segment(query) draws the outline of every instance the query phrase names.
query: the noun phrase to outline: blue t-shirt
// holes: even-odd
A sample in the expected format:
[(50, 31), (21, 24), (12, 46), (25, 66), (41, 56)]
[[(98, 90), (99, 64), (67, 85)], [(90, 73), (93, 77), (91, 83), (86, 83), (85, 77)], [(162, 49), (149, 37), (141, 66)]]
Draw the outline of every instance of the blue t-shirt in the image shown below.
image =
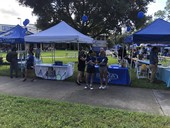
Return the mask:
[(34, 56), (33, 55), (29, 55), (27, 61), (27, 67), (35, 66), (34, 65)]
[(152, 65), (158, 64), (158, 54), (156, 52), (152, 51), (151, 50), (150, 57), (150, 64), (154, 64)]
[(106, 66), (107, 66), (108, 60), (108, 58), (106, 57), (98, 57), (97, 62), (98, 60), (99, 66), (103, 67)]
[[(86, 62), (92, 61), (94, 63), (96, 62), (96, 58), (94, 57), (89, 56), (88, 58), (87, 56)], [(87, 66), (87, 68), (95, 68), (95, 64), (94, 64), (88, 63)]]

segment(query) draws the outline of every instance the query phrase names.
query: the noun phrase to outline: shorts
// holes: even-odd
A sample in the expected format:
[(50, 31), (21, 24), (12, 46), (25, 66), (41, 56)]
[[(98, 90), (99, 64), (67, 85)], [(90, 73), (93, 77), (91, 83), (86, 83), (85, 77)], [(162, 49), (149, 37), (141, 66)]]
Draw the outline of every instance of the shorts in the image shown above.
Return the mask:
[(78, 65), (78, 71), (84, 72), (85, 70), (85, 66)]
[(99, 72), (108, 72), (108, 67), (106, 66), (100, 66), (99, 68)]
[(34, 67), (30, 65), (27, 65), (27, 69), (34, 69)]
[(86, 72), (92, 74), (90, 73), (95, 73), (95, 67), (93, 68), (87, 68)]

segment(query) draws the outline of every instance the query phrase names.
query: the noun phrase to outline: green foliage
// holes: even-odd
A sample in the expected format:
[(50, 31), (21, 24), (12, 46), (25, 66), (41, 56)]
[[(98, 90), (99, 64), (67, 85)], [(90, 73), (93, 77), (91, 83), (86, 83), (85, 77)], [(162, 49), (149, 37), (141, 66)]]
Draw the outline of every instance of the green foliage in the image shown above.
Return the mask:
[(86, 105), (76, 104), (64, 102), (59, 102), (47, 100), (16, 97), (3, 95), (0, 95), (0, 127), (3, 128), (79, 128), (115, 128), (168, 128), (170, 125), (170, 118), (168, 117), (138, 113), (134, 112), (130, 112), (99, 107), (95, 107)]
[(166, 16), (166, 12), (162, 10), (158, 10), (158, 11), (154, 13), (154, 16), (157, 18), (165, 19), (166, 18), (165, 14)]
[(169, 17), (170, 11), (170, 0), (167, 0), (166, 3), (166, 4), (163, 10), (158, 10), (158, 11), (154, 13), (155, 18), (159, 18), (166, 19), (170, 20), (170, 15)]
[[(73, 27), (79, 31), (83, 32), (82, 33), (91, 35), (92, 37), (96, 37), (100, 35), (101, 34), (106, 33), (104, 34), (110, 33), (110, 30), (116, 30), (117, 32), (121, 32), (122, 25), (131, 25), (133, 24), (137, 29), (141, 27), (145, 22), (147, 18), (147, 17), (144, 18), (139, 20), (137, 16), (138, 11), (143, 11), (145, 14), (147, 10), (147, 5), (151, 2), (153, 2), (153, 0), (43, 0), (33, 0), (35, 1), (29, 0), (17, 0), (20, 4), (31, 7), (33, 9), (33, 13), (38, 16), (37, 26), (41, 29), (43, 30), (52, 26), (58, 23), (62, 20), (65, 21)], [(82, 23), (82, 16), (84, 15), (88, 16), (88, 20), (87, 23)]]

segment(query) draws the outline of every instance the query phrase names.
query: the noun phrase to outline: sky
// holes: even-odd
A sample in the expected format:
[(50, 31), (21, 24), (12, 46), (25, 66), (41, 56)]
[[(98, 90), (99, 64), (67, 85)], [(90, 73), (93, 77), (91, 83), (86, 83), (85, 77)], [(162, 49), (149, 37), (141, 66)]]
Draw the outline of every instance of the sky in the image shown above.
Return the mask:
[(168, 0), (155, 0), (154, 4), (152, 1), (152, 3), (148, 5), (148, 13), (146, 14), (152, 15), (159, 10), (163, 10), (166, 4), (166, 1)]
[(1, 0), (0, 9), (0, 24), (8, 24), (15, 25), (19, 24), (23, 25), (23, 22), (25, 19), (29, 19), (30, 20), (30, 24), (34, 24), (36, 21), (37, 17), (32, 15), (32, 9), (30, 9), (30, 8), (19, 5), (19, 3), (15, 0)]
[[(19, 5), (19, 3), (15, 0), (1, 0), (0, 9), (0, 24), (8, 24), (15, 25), (19, 24), (23, 25), (23, 21), (26, 19), (29, 19), (30, 20), (30, 24), (32, 24), (36, 23), (36, 21), (37, 17), (33, 15), (32, 14), (32, 9), (30, 9), (30, 8)], [(150, 4), (148, 7), (148, 11), (147, 15), (150, 14), (148, 15), (153, 15), (156, 11), (164, 9), (166, 2), (166, 0), (155, 0), (155, 3)]]

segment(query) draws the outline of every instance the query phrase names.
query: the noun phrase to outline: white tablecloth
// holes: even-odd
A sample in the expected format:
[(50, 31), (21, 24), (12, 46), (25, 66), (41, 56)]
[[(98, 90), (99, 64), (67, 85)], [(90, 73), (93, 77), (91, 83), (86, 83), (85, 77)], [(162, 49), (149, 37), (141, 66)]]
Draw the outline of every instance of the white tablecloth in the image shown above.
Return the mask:
[(157, 75), (157, 79), (164, 81), (166, 83), (167, 87), (170, 87), (170, 67), (158, 66)]
[[(18, 67), (24, 69), (25, 69), (26, 65), (26, 61), (18, 61)], [(35, 66), (37, 64), (41, 64), (43, 62), (41, 60), (34, 58), (34, 60)]]
[(57, 65), (49, 64), (36, 64), (35, 67), (35, 72), (36, 76), (41, 78), (55, 80), (64, 80), (73, 75), (74, 69), (74, 63), (67, 63), (69, 64), (65, 64), (61, 66)]
[(26, 61), (18, 61), (18, 66), (20, 69), (24, 69), (26, 65)]

